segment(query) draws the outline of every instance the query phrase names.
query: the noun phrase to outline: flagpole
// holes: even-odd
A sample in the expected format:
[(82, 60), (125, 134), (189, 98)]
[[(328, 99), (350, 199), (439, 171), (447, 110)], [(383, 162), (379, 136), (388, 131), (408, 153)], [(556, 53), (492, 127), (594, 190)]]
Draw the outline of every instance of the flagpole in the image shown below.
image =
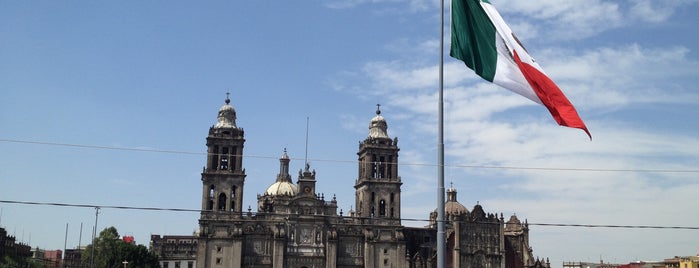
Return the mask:
[(446, 249), (445, 234), (444, 211), (445, 213), (444, 202), (445, 198), (444, 195), (445, 191), (444, 186), (444, 138), (443, 105), (443, 86), (444, 36), (444, 0), (441, 0), (440, 19), (440, 52), (439, 75), (438, 126), (438, 175), (437, 214), (437, 268), (445, 268), (445, 253)]

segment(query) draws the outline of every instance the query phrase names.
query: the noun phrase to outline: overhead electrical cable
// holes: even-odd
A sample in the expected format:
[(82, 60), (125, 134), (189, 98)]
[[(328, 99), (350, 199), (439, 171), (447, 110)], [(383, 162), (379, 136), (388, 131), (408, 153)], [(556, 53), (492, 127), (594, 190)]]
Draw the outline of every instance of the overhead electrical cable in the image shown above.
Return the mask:
[[(499, 166), (479, 165), (448, 164), (444, 167), (455, 168), (486, 169), (513, 170), (555, 171), (586, 172), (623, 172), (646, 173), (699, 173), (699, 169), (620, 169), (598, 168), (568, 168), (546, 167)], [(18, 143), (70, 147), (91, 149), (112, 150), (126, 151), (147, 152), (192, 155), (207, 155), (207, 152), (197, 152), (172, 150), (149, 148), (140, 148), (112, 146), (90, 145), (65, 143), (51, 142), (8, 139), (0, 139), (0, 142)], [(289, 158), (292, 160), (300, 160), (312, 162), (356, 163), (356, 160), (311, 159)], [(433, 167), (438, 165), (431, 163), (401, 163), (402, 166), (420, 166)], [(246, 155), (243, 157), (265, 159), (277, 159), (277, 156)]]
[[(52, 206), (68, 207), (87, 208), (112, 209), (129, 210), (160, 211), (187, 212), (197, 212), (195, 213), (207, 212), (208, 210), (178, 208), (150, 207), (126, 206), (107, 205), (77, 204), (50, 202), (19, 201), (11, 200), (0, 200), (0, 203), (27, 205)], [(699, 230), (699, 226), (671, 226), (649, 225), (621, 225), (599, 224), (583, 224), (561, 223), (539, 223), (527, 222), (524, 224), (532, 226), (555, 227), (567, 227), (590, 228), (610, 228), (633, 229), (665, 229), (688, 230)], [(237, 212), (243, 215), (248, 213), (257, 215), (262, 214), (276, 216), (300, 216), (295, 214), (281, 213), (253, 212)], [(427, 219), (405, 218), (394, 218), (394, 220), (417, 222), (430, 222), (431, 220)], [(377, 218), (345, 216), (348, 218), (353, 218), (368, 221), (375, 220), (388, 220), (385, 218)], [(340, 215), (312, 215), (315, 217), (337, 217)], [(493, 222), (484, 222), (485, 225)]]

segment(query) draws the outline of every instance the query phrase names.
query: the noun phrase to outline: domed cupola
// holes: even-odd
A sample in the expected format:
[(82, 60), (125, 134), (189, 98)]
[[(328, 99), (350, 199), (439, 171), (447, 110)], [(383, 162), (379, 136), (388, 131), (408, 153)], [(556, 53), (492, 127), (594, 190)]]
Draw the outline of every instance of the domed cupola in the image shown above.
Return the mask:
[(377, 104), (376, 116), (373, 118), (371, 120), (369, 128), (370, 129), (369, 133), (369, 137), (372, 138), (384, 138), (389, 139), (389, 137), (387, 133), (387, 125), (386, 121), (383, 116), (381, 116), (380, 106), (381, 105)]
[(289, 165), (290, 161), (285, 148), (283, 154), (280, 159), (280, 171), (275, 182), (267, 188), (265, 194), (272, 196), (294, 196), (298, 193), (296, 185), (292, 183), (291, 177), (289, 173)]
[(230, 100), (228, 96), (226, 97), (225, 103), (219, 110), (218, 114), (217, 121), (215, 128), (236, 128), (236, 112), (234, 108), (230, 104)]
[[(465, 206), (458, 202), (457, 197), (457, 192), (455, 188), (451, 187), (447, 191), (447, 200), (444, 207), (445, 211), (444, 219), (448, 219), (452, 216), (456, 216), (465, 215), (469, 213)], [(430, 226), (436, 226), (438, 213), (437, 208), (430, 213)]]
[(451, 187), (452, 188), (447, 189), (446, 194), (447, 192), (447, 200), (445, 203), (445, 216), (447, 217), (450, 215), (460, 215), (468, 213), (468, 211), (465, 206), (464, 206), (460, 203), (457, 200), (457, 192), (455, 188)]

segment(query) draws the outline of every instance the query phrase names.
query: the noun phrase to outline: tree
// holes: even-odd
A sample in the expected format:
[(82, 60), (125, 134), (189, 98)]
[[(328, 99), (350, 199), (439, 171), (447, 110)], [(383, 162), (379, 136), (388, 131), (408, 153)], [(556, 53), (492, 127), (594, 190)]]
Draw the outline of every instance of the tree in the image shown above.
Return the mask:
[[(88, 245), (83, 252), (82, 257), (82, 262), (89, 266), (92, 260), (95, 268), (119, 268), (123, 267), (123, 261), (128, 261), (128, 267), (136, 267), (155, 268), (159, 267), (158, 257), (144, 246), (127, 243), (120, 239), (117, 229), (113, 226), (104, 229), (95, 240), (93, 244)], [(91, 259), (93, 252), (94, 245), (94, 260)]]
[[(20, 265), (12, 258), (8, 255), (5, 255), (3, 259), (1, 260), (0, 261), (0, 268), (6, 268), (19, 267)], [(0, 245), (0, 246), (4, 246), (5, 245)]]

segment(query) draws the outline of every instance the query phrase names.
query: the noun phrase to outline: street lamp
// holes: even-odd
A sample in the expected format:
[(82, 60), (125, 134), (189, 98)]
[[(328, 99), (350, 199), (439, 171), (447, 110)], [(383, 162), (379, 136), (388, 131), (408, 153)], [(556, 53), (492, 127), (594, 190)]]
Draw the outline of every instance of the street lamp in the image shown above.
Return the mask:
[(125, 261), (122, 262), (124, 266), (124, 268), (127, 268), (128, 263), (129, 262), (125, 260)]

